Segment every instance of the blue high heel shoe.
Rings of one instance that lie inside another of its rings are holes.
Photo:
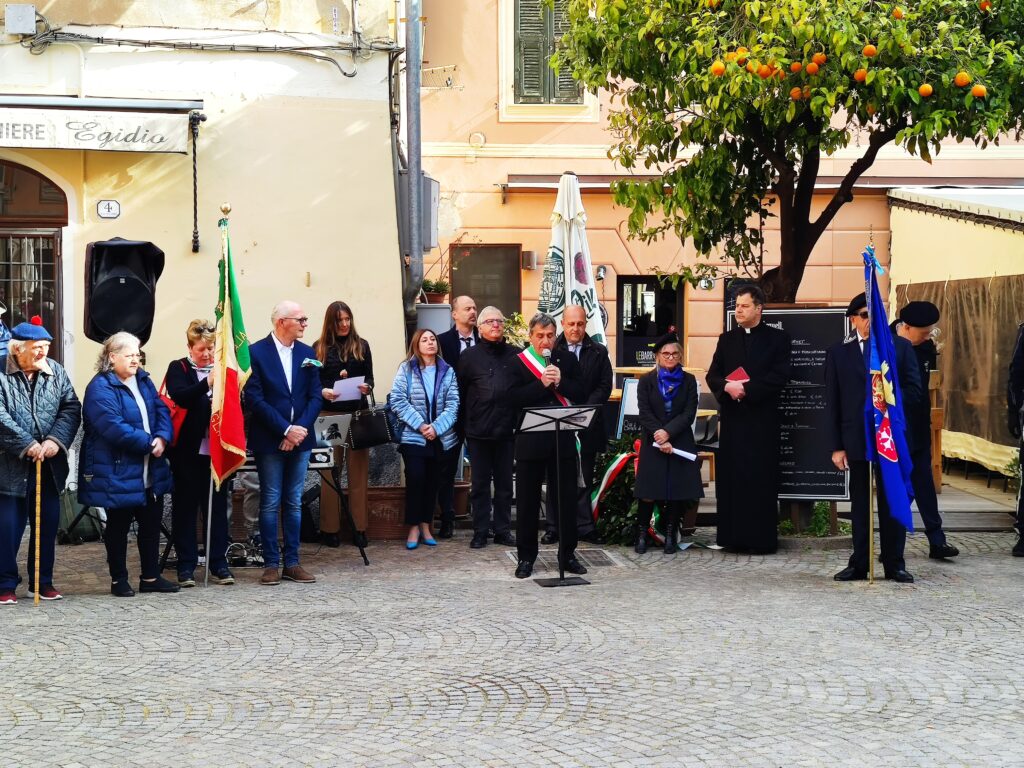
[[[435,539],[431,537],[427,538],[423,538],[421,539],[424,544],[428,546],[433,547],[437,545],[437,543]]]
[[[406,544],[406,549],[409,550],[413,550],[417,548],[418,546],[418,542],[414,541],[407,541]]]

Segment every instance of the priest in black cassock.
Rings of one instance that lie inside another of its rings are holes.
[[[771,327],[761,320],[765,296],[757,285],[745,285],[737,292],[735,310],[736,328],[721,335],[706,379],[720,406],[720,437],[716,460],[717,543],[724,548],[756,554],[774,553],[777,548],[779,466],[779,396],[789,377],[791,338],[785,331]]]

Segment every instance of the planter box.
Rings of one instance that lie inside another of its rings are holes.
[[[370,540],[405,540],[408,533],[408,527],[404,521],[405,486],[382,486],[368,488],[368,528],[367,535]],[[468,512],[468,503],[469,483],[456,483],[453,505],[457,516],[465,516]],[[341,532],[343,540],[350,538],[352,533],[347,520],[343,515],[341,523]]]

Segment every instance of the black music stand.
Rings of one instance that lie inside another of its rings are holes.
[[[527,407],[522,410],[517,434],[550,432],[554,433],[556,452],[555,493],[553,494],[556,507],[556,521],[560,541],[562,536],[561,523],[560,494],[558,485],[561,481],[560,475],[560,435],[562,431],[577,432],[587,428],[601,407],[596,405],[578,405],[560,406]],[[533,580],[542,587],[557,587],[587,585],[591,583],[580,577],[574,576],[567,579],[564,572],[564,565],[558,557],[559,578],[538,578]]]

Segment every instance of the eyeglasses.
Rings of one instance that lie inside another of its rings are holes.
[[[505,319],[489,319],[488,320],[484,320],[479,324],[486,325],[497,326],[501,326],[505,324]]]
[[[302,325],[308,325],[309,321],[309,318],[305,316],[300,317],[286,317],[281,319],[294,320],[298,322]]]
[[[215,332],[215,328],[207,326],[196,326],[194,330],[196,333],[203,334],[211,334]]]
[[[677,352],[659,352],[660,356],[667,359],[677,359],[681,358],[681,353]]]
[[[141,359],[141,353],[121,353],[121,356],[127,359]]]
[[[863,310],[863,311],[858,312],[856,316],[860,318],[865,320],[869,319],[870,315],[868,311],[867,310]]]

